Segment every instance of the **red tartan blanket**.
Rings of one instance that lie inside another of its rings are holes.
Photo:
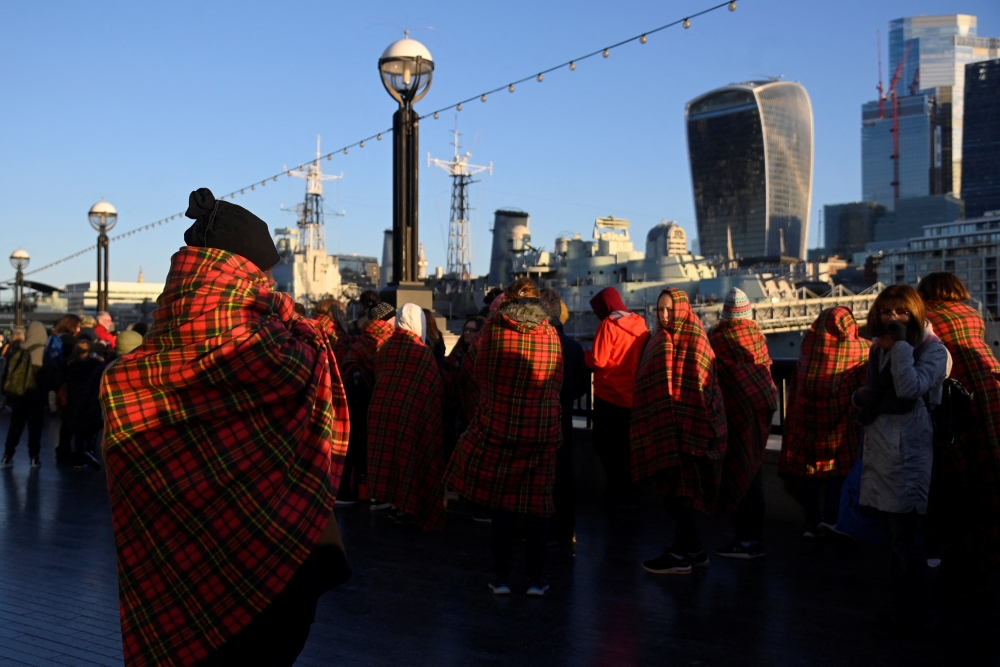
[[[111,365],[103,376],[101,398],[107,422],[104,447],[117,550],[125,663],[131,666],[197,664],[245,626],[275,598],[316,545],[331,514],[348,438],[346,401],[337,368],[324,336],[309,322],[294,315],[292,299],[271,289],[266,275],[238,255],[213,249],[186,247],[176,253],[148,335],[140,347]]]
[[[442,416],[443,384],[431,349],[413,332],[398,328],[375,356],[375,384],[368,415],[368,466],[367,477],[371,497],[394,504],[398,509],[416,516],[418,525],[426,529],[438,529],[444,526],[444,472],[446,464]]]
[[[852,402],[853,393],[865,384],[871,343],[859,335],[858,326],[850,309],[842,305],[821,312],[802,341],[799,366],[795,383],[789,386],[779,473],[797,478],[812,476],[819,478],[847,476],[857,457],[860,432]]]
[[[563,375],[562,350],[556,330],[546,321],[536,326],[518,322],[505,315],[502,307],[475,341],[463,364],[463,370],[473,358],[481,397],[469,426],[457,444],[448,468],[447,481],[459,494],[484,507],[537,516],[550,516],[554,510],[552,492],[555,479],[556,452],[562,441],[559,398]]]
[[[728,514],[736,509],[762,465],[772,419],[777,407],[777,390],[771,376],[771,361],[764,337],[755,321],[734,319],[717,323],[709,333],[709,339],[716,356],[716,367],[726,410],[728,441],[719,498],[714,511],[719,514]]]
[[[649,340],[639,368],[631,420],[632,474],[634,482],[656,477],[662,493],[687,501],[694,509],[707,509],[713,506],[718,495],[727,441],[726,419],[722,395],[716,377],[715,356],[700,320],[692,313],[686,294],[681,290],[670,288],[664,290],[673,300],[674,322],[672,331],[660,329]]]
[[[319,315],[313,320],[316,325],[327,337],[330,345],[334,352],[339,364],[342,364],[345,356],[349,349],[351,343],[350,338],[337,321],[329,316],[323,315]]]
[[[945,447],[935,447],[934,470],[929,500],[928,517],[934,531],[945,548],[972,545],[977,566],[984,571],[1000,567],[1000,381],[1000,365],[985,341],[985,324],[977,311],[962,303],[930,302],[926,313],[935,333],[951,354],[953,363],[951,375],[973,393],[973,423],[962,440]]]
[[[352,341],[346,353],[346,360],[343,367],[351,372],[358,370],[369,387],[374,385],[375,375],[374,364],[375,356],[378,351],[393,334],[396,328],[393,321],[385,321],[378,320],[368,322],[361,334]]]

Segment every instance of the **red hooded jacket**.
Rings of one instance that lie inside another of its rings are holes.
[[[646,344],[650,335],[644,317],[628,311],[617,290],[611,286],[597,294],[591,301],[592,309],[602,320],[596,332],[593,349],[586,352],[586,363],[594,372],[594,393],[596,397],[618,406],[628,408],[632,407],[638,367]]]

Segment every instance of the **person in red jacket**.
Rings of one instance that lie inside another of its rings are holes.
[[[649,334],[645,318],[628,310],[616,288],[607,287],[592,298],[590,304],[594,312],[601,321],[597,329],[592,350],[586,352],[586,363],[594,372],[594,400],[593,411],[595,447],[606,473],[606,500],[611,507],[622,508],[634,501],[630,467],[630,424],[637,371]]]

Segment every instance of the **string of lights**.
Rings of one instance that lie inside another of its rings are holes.
[[[688,30],[692,25],[691,20],[724,8],[733,13],[737,8],[737,0],[728,0],[698,12],[553,66],[503,85],[440,108],[419,117],[422,120],[426,118],[438,119],[441,113],[451,110],[462,111],[463,105],[476,100],[487,102],[489,95],[506,90],[511,93],[515,92],[517,85],[533,80],[541,83],[547,74],[564,69],[575,71],[578,63],[600,55],[604,58],[609,58],[613,50],[635,42],[647,44],[649,36],[678,25]],[[239,195],[245,195],[247,191],[255,191],[257,187],[263,188],[270,182],[277,182],[280,177],[290,177],[296,171],[303,171],[311,164],[315,165],[322,159],[331,160],[335,155],[348,154],[350,149],[366,147],[366,142],[382,140],[383,136],[391,133],[391,128],[354,142],[291,168],[282,171],[221,196],[219,200],[234,199]],[[184,217],[180,212],[109,238],[110,241],[116,241]],[[26,276],[43,271],[95,250],[92,246],[23,274]]]

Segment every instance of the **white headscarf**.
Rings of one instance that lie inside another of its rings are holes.
[[[421,308],[415,304],[411,303],[405,303],[398,311],[396,317],[396,327],[410,331],[420,336],[422,342],[426,343],[427,332],[426,327],[426,318]]]

